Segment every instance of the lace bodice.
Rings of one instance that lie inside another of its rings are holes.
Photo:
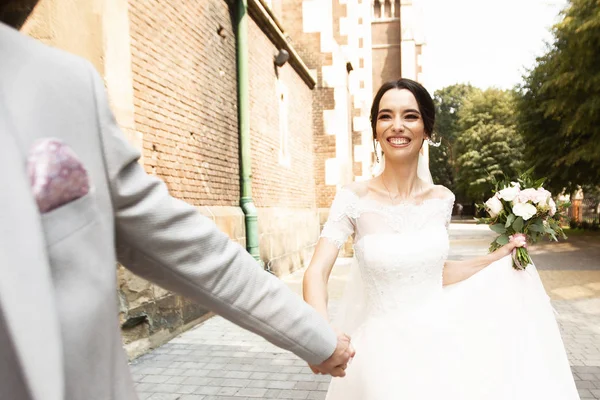
[[[442,187],[442,196],[425,199],[420,203],[402,203],[395,205],[388,205],[369,196],[361,196],[354,191],[343,187],[338,193],[331,207],[329,218],[320,236],[331,240],[339,248],[345,243],[349,236],[353,235],[355,255],[358,262],[363,283],[367,306],[370,314],[411,308],[411,304],[418,305],[441,293],[443,267],[448,254],[449,244],[447,228],[449,224],[455,197],[446,189]]]

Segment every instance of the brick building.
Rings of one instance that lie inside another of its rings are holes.
[[[103,76],[116,119],[132,144],[140,149],[145,170],[163,179],[171,193],[197,207],[234,240],[244,246],[250,241],[241,199],[240,181],[248,181],[251,173],[252,198],[258,214],[258,256],[268,270],[280,276],[307,264],[337,188],[354,180],[371,178],[374,157],[368,116],[374,88],[380,77],[399,77],[407,64],[414,65],[412,74],[418,74],[417,44],[411,61],[399,45],[404,45],[404,31],[387,35],[387,41],[379,42],[381,26],[388,24],[388,31],[399,30],[404,1],[390,14],[391,7],[379,12],[387,18],[376,18],[376,3],[364,0],[247,0],[247,61],[239,63],[238,8],[241,0],[176,0],[170,1],[114,0],[67,2],[56,0],[41,0],[21,31],[45,42],[89,59]],[[132,357],[171,338],[208,315],[206,311],[188,300],[148,283],[118,266],[117,273],[125,346]],[[251,171],[244,172],[241,145],[241,108],[249,116],[248,127]],[[244,68],[248,83],[248,102],[240,102],[240,68]],[[276,56],[284,63],[273,63]]]

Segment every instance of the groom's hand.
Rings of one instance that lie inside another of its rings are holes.
[[[333,354],[324,362],[318,365],[310,365],[311,370],[316,374],[318,373],[330,375],[334,377],[343,377],[346,375],[345,370],[347,368],[348,362],[355,356],[355,351],[351,344],[350,337],[344,334],[339,334],[336,348]]]

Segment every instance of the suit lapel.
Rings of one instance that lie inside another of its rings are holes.
[[[50,268],[47,257],[44,237],[37,206],[32,196],[25,168],[25,160],[17,144],[17,133],[9,123],[9,115],[0,92],[0,187],[3,191],[0,200],[0,306],[4,315],[8,333],[15,347],[15,352],[22,368],[24,380],[34,400],[62,400],[64,396],[64,375],[60,329],[54,299]]]

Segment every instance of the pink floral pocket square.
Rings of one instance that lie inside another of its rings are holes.
[[[45,213],[86,195],[90,190],[87,172],[76,154],[64,143],[57,139],[42,139],[34,143],[27,160],[27,169],[33,193],[40,212]]]

